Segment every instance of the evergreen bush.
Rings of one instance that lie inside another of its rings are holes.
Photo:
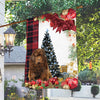
[[[99,92],[99,86],[97,85],[93,85],[91,88],[91,94],[92,92],[94,99],[95,97]]]
[[[86,69],[80,72],[78,76],[79,80],[83,83],[91,83],[89,84],[93,83],[97,83],[96,74],[94,71],[87,68]]]

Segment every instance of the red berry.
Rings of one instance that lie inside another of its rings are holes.
[[[37,81],[36,79],[36,84],[38,84],[40,86],[42,82],[41,78],[40,80],[39,78]]]
[[[43,89],[42,85],[40,88],[41,89]]]
[[[71,34],[68,35],[71,36]]]
[[[49,85],[48,81],[44,81],[43,84],[45,84],[45,87],[49,86]]]

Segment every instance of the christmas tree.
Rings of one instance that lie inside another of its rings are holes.
[[[44,49],[46,54],[49,68],[51,73],[53,77],[57,76],[58,78],[60,75],[59,67],[56,57],[52,43],[52,42],[49,35],[48,30],[47,30],[45,34],[44,39],[43,39],[41,48]]]

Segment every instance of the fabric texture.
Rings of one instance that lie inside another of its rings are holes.
[[[27,19],[27,24],[26,22],[27,25],[26,32],[27,46],[26,58],[25,69],[25,82],[29,82],[28,76],[29,66],[29,59],[33,51],[38,48],[38,34],[39,28],[38,30],[39,25],[39,21],[37,20],[38,21],[34,21],[34,18],[29,18],[31,19]]]

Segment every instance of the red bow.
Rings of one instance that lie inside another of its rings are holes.
[[[47,14],[43,15],[46,19],[47,21],[49,18],[50,22],[50,26],[53,27],[53,31],[55,28],[57,33],[58,32],[61,33],[61,29],[63,31],[67,30],[71,30],[76,31],[76,28],[74,20],[67,20],[65,21],[59,18],[58,16],[59,15],[55,13],[53,14]],[[56,30],[56,28],[57,28],[57,29]]]

